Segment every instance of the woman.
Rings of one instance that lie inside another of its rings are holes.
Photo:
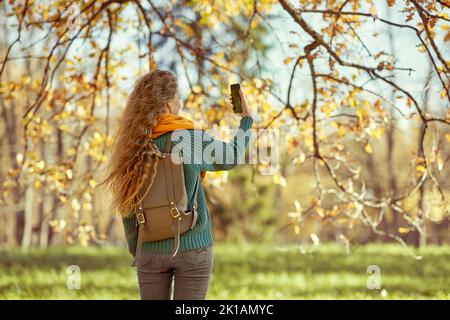
[[[106,180],[112,191],[115,206],[121,214],[130,253],[134,256],[136,252],[137,233],[136,228],[136,218],[133,211],[139,192],[149,172],[151,155],[163,150],[170,132],[177,130],[187,130],[193,142],[192,146],[180,146],[183,153],[183,166],[186,191],[189,201],[188,206],[192,208],[195,183],[200,173],[204,177],[204,171],[228,170],[236,166],[243,156],[248,143],[250,130],[253,121],[244,94],[240,92],[243,111],[238,132],[245,135],[243,141],[237,136],[229,143],[216,140],[202,130],[194,130],[193,122],[176,114],[181,108],[176,76],[169,71],[157,70],[140,77],[128,99],[126,107],[121,118],[110,165],[110,174]],[[174,242],[173,238],[156,241],[142,242],[141,251],[136,262],[141,299],[180,299],[205,299],[213,266],[213,242],[211,222],[203,188],[200,184],[197,196],[198,219],[195,227],[181,235],[178,254],[173,258],[170,253]],[[217,161],[217,157],[205,152],[205,148],[223,151],[223,161]],[[148,135],[150,130],[151,136],[148,143],[142,143]],[[187,138],[178,143],[188,143]],[[172,140],[173,146],[177,144]]]

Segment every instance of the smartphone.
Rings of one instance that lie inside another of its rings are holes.
[[[241,99],[239,92],[240,88],[240,84],[238,83],[234,83],[236,84],[231,84],[230,88],[231,90],[231,96],[232,100],[233,110],[235,113],[241,113],[243,112],[242,108]]]

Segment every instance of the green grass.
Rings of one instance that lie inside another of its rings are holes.
[[[344,249],[337,245],[324,245],[312,253],[302,254],[294,246],[281,251],[271,244],[228,244],[216,243],[214,249],[214,268],[207,298],[212,299],[450,299],[450,247],[429,247],[417,252],[424,257],[420,261],[410,257],[403,247],[395,245],[370,245],[358,248],[353,254],[346,254]],[[131,257],[125,249],[109,247],[103,248],[57,247],[46,250],[32,249],[26,253],[16,249],[0,248],[0,299],[139,299],[135,268],[130,267]],[[78,265],[81,270],[81,288],[77,290],[69,290],[66,285],[67,277],[66,268],[70,265]],[[378,265],[381,271],[381,289],[368,290],[367,281],[371,274],[366,272],[369,265]]]

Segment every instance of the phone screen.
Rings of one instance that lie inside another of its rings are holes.
[[[236,113],[241,113],[243,112],[241,102],[241,98],[239,92],[240,87],[239,83],[235,83],[237,84],[233,84],[230,86],[231,92],[232,101],[233,107],[233,111]]]

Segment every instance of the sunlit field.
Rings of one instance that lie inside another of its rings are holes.
[[[214,248],[214,269],[207,299],[437,299],[450,299],[450,251],[448,247],[428,247],[414,253],[422,256],[422,260],[414,260],[403,247],[395,245],[370,245],[357,248],[349,255],[342,246],[335,245],[325,245],[310,253],[302,253],[293,246],[281,250],[269,244],[223,244],[217,243]],[[27,252],[16,250],[0,249],[0,299],[139,299],[135,268],[130,266],[131,258],[126,249],[112,248],[55,247],[47,250],[33,249]],[[71,265],[79,265],[81,272],[81,289],[67,289],[67,267]],[[367,282],[374,275],[366,270],[370,265],[379,266],[381,274],[381,289],[368,289]]]

